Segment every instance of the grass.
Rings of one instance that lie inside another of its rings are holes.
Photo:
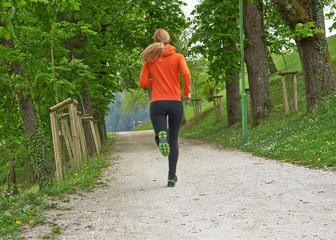
[[[215,122],[213,112],[208,112],[201,121],[188,125],[184,126],[181,133],[182,137],[189,138],[199,139],[226,147],[240,149],[258,155],[309,167],[336,169],[335,149],[336,138],[334,132],[336,126],[335,122],[329,120],[336,117],[336,111],[334,107],[336,103],[336,98],[335,93],[324,99],[314,113],[308,116],[302,111],[297,114],[293,114],[288,118],[281,112],[272,114],[269,119],[258,126],[254,128],[249,127],[249,134],[247,140],[243,140],[242,135],[241,122],[229,128],[226,127],[226,121]]]
[[[60,200],[64,198],[66,194],[73,194],[79,191],[90,191],[98,185],[103,183],[100,177],[101,171],[112,163],[107,151],[111,149],[114,142],[113,138],[109,137],[107,143],[104,147],[103,152],[100,156],[93,158],[88,162],[83,163],[83,170],[79,173],[70,170],[69,178],[59,184],[55,181],[50,183],[41,189],[37,186],[33,186],[27,189],[19,188],[20,194],[14,195],[6,195],[5,191],[1,191],[0,208],[0,240],[9,239],[22,239],[20,235],[22,228],[33,227],[38,225],[47,223],[44,214],[46,210],[57,207],[56,203],[50,203],[50,200]],[[61,228],[58,225],[51,222],[52,228],[50,235],[44,236],[43,239],[53,239],[62,232]]]

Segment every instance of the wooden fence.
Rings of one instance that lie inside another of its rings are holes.
[[[55,160],[57,181],[60,182],[64,179],[65,171],[67,172],[68,168],[66,158],[66,154],[68,157],[72,168],[76,169],[77,172],[80,172],[82,167],[82,160],[89,160],[87,144],[93,144],[86,142],[82,121],[86,121],[90,118],[90,129],[93,135],[94,141],[98,155],[101,149],[99,133],[97,125],[92,117],[84,117],[84,120],[80,117],[81,113],[77,111],[77,107],[78,101],[74,99],[70,98],[48,109],[50,114]],[[62,147],[62,142],[59,136],[63,136],[66,152]],[[67,109],[68,113],[59,114],[61,111]]]
[[[289,106],[287,93],[286,86],[285,76],[288,75],[292,75],[292,79],[293,97],[293,104],[294,112],[296,113],[298,110],[298,104],[297,87],[297,83],[296,76],[298,72],[299,71],[293,71],[291,72],[280,72],[279,74],[281,77],[281,81],[283,93],[283,99],[284,103],[285,113],[288,117],[289,113]]]
[[[224,116],[223,118],[223,110],[222,97],[224,97],[220,95],[218,96],[213,96],[212,99],[214,104],[214,108],[215,118],[216,121],[223,120]]]
[[[202,110],[201,99],[191,99],[193,106],[194,116],[197,120],[198,119],[202,116]]]

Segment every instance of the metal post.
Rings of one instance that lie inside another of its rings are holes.
[[[239,4],[240,22],[240,33],[241,53],[241,68],[242,88],[242,120],[243,138],[246,139],[247,139],[247,134],[248,136],[247,129],[247,118],[246,99],[245,83],[244,66],[244,48],[243,29],[243,0],[240,0]]]

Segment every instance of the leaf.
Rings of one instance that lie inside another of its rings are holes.
[[[11,35],[7,28],[3,27],[0,27],[0,38],[6,38],[4,39],[9,40],[11,36]]]
[[[8,40],[11,38],[11,35],[9,31],[7,31],[5,35],[5,39]]]

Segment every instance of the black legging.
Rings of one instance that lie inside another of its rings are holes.
[[[175,177],[179,151],[178,144],[178,136],[180,128],[182,123],[183,117],[183,103],[180,101],[156,101],[151,103],[150,108],[150,114],[153,127],[155,132],[156,137],[156,141],[158,144],[158,140],[157,136],[160,131],[165,131],[168,133],[168,140],[170,147],[170,153],[168,157],[169,161],[169,170],[168,177],[172,179]],[[167,115],[168,117],[168,124],[169,128],[167,132]]]

